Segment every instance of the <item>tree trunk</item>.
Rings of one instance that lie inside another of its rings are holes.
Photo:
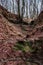
[[[41,11],[43,11],[43,0],[41,0]]]
[[[26,16],[28,19],[28,1],[26,1]]]
[[[17,1],[18,9],[18,14],[20,18],[20,0]]]
[[[25,11],[25,0],[22,0],[22,16],[21,14],[22,18],[23,18]]]
[[[13,4],[13,13],[15,13],[14,6],[14,0],[12,0]]]
[[[33,13],[32,8],[33,0],[29,0],[29,12],[30,18],[33,18],[32,11]]]

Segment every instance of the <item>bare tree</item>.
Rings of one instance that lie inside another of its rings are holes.
[[[22,18],[23,18],[25,11],[25,0],[22,0]]]
[[[18,14],[20,18],[20,0],[16,0],[18,8]]]
[[[36,0],[34,0],[33,5],[33,18],[36,14]]]
[[[11,0],[10,1],[10,9],[9,7],[10,13],[12,9],[11,8],[12,5]]]
[[[28,1],[26,1],[26,16],[28,19]]]
[[[13,13],[15,13],[14,6],[15,6],[14,3],[15,0],[12,0],[13,4]]]
[[[41,11],[43,11],[43,0],[41,0]]]
[[[29,12],[30,18],[33,18],[33,13],[32,15],[33,11],[32,12],[33,7],[32,9],[33,4],[33,0],[29,0]]]
[[[36,0],[31,0],[29,1],[30,5],[29,3],[29,8],[30,18],[33,18],[37,16],[38,14],[38,5],[36,4]]]

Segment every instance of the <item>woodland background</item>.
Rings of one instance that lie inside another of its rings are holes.
[[[20,16],[28,18],[32,18],[37,17],[39,13],[43,10],[43,0],[0,0],[0,4],[4,7],[11,12],[19,15]]]

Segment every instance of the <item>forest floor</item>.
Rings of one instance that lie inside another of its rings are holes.
[[[37,40],[42,40],[42,42],[41,43],[43,43],[43,11],[39,14],[39,16],[37,17],[37,19],[35,19],[34,21],[32,21],[29,24],[26,21],[27,25],[23,24],[20,23],[20,24],[18,23],[18,24],[16,24],[14,22],[18,22],[19,21],[19,18],[18,15],[13,14],[7,11],[7,10],[2,7],[2,6],[0,6],[0,65],[26,65],[25,61],[23,61],[22,59],[19,60],[19,58],[18,58],[18,60],[15,60],[15,58],[17,58],[17,57],[24,57],[24,55],[29,58],[30,58],[31,55],[30,52],[23,54],[23,52],[22,51],[18,50],[17,51],[14,49],[15,44],[19,41],[23,42],[23,41],[30,41],[33,42],[33,46],[35,41],[37,41]],[[43,62],[43,51],[41,52],[42,54],[37,54],[40,55],[40,58],[39,59],[37,59],[37,62],[41,62],[42,63]],[[41,48],[43,50],[43,48]],[[33,22],[35,22],[33,23]],[[43,47],[43,45],[42,46]],[[40,59],[42,59],[40,60]],[[20,21],[21,22],[21,21]],[[24,21],[23,22],[24,22]],[[12,23],[13,22],[13,23]],[[42,56],[41,55],[42,55]],[[14,60],[15,60],[15,61]],[[28,64],[27,64],[28,65]]]

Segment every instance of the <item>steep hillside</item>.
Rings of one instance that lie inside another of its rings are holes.
[[[0,64],[2,64],[2,65],[21,65],[22,64],[22,65],[26,65],[25,61],[23,59],[20,59],[21,61],[16,60],[16,61],[11,61],[11,60],[14,60],[14,58],[17,58],[19,56],[19,57],[24,57],[25,56],[27,60],[27,58],[30,58],[30,56],[33,57],[35,54],[33,55],[33,54],[30,54],[30,52],[27,53],[27,52],[24,55],[22,51],[19,50],[19,51],[17,50],[16,52],[14,48],[14,47],[16,43],[17,42],[19,41],[19,42],[22,42],[22,43],[25,42],[25,41],[32,42],[34,48],[34,46],[37,47],[37,45],[36,46],[34,44],[39,43],[39,41],[42,41],[40,42],[41,45],[43,43],[43,11],[41,12],[37,19],[33,21],[31,21],[31,23],[28,24],[27,21],[25,22],[25,21],[23,21],[23,20],[19,19],[18,15],[13,14],[7,11],[5,8],[2,7],[2,6],[0,6]],[[40,51],[40,53],[38,52],[38,54],[37,54],[39,58],[39,59],[37,59],[39,62],[43,62],[42,58],[43,59],[43,45],[42,45],[38,47],[39,48],[40,47],[40,49],[39,50],[42,50],[42,51]],[[19,21],[19,23],[13,23],[13,20],[14,22],[18,22]],[[42,56],[41,56],[41,53],[42,53]],[[8,61],[8,59],[10,60]],[[40,58],[41,60],[39,60]],[[21,23],[23,23],[21,24]],[[11,21],[12,21],[12,22]],[[27,48],[26,48],[27,49]],[[36,60],[36,59],[35,59]],[[42,61],[41,60],[42,60]]]
[[[2,59],[6,59],[10,58],[8,59],[15,57],[19,55],[19,54],[18,50],[16,53],[16,50],[15,52],[13,48],[15,44],[18,40],[23,40],[23,39],[25,36],[22,32],[20,28],[21,27],[16,27],[16,25],[14,25],[7,20],[6,17],[3,16],[3,13],[1,13],[2,11],[6,12],[3,10],[1,11],[0,9],[0,60]],[[15,62],[11,61],[6,63],[2,61],[1,60],[0,64],[5,65],[3,64],[10,65],[10,63],[13,65],[15,64],[16,65],[19,63],[16,61]],[[6,16],[8,17],[7,14]]]

